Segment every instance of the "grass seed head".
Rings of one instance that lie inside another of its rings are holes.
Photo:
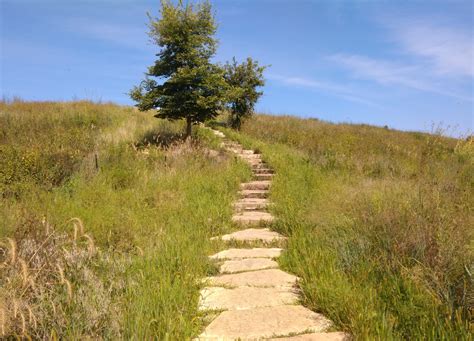
[[[69,300],[71,300],[73,295],[72,286],[69,280],[65,279],[64,278],[64,283],[66,286],[68,296]]]
[[[1,305],[0,307],[0,336],[5,336],[6,334],[6,319],[7,321],[6,311]]]
[[[26,286],[29,282],[29,276],[28,267],[26,263],[23,259],[19,258],[20,268],[21,266],[21,272],[22,276],[23,286]]]
[[[74,240],[75,241],[76,241],[78,237],[82,236],[84,233],[84,225],[81,219],[76,217],[73,218],[68,221],[73,222],[74,232],[73,236]]]
[[[94,242],[91,236],[87,234],[84,234],[83,237],[87,239],[88,246],[88,250],[89,256],[91,256],[95,254],[96,250]]]
[[[17,255],[17,246],[15,240],[11,238],[7,238],[10,248],[9,246],[10,256],[10,261],[12,264],[15,263]]]
[[[21,325],[22,331],[22,335],[25,335],[26,333],[26,320],[24,314],[20,311]]]
[[[18,307],[18,303],[16,299],[14,298],[12,303],[13,305],[13,317],[16,318],[18,314],[19,309]]]
[[[58,272],[60,276],[60,282],[63,283],[64,283],[65,279],[64,272],[63,268],[58,264],[56,264],[56,266],[58,270]]]
[[[35,329],[37,328],[37,321],[36,317],[33,312],[30,306],[27,306],[27,309],[29,313],[29,322],[33,324]]]

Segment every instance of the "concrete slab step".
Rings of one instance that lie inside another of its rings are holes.
[[[267,170],[268,169],[268,165],[264,162],[259,162],[261,163],[257,163],[251,164],[252,171],[255,172],[256,170],[263,169]]]
[[[238,287],[243,286],[264,287],[290,288],[296,286],[297,277],[287,273],[279,269],[265,269],[267,270],[262,270],[232,274],[226,274],[207,278],[208,282],[211,286],[221,286]]]
[[[249,271],[268,269],[274,268],[278,268],[278,263],[270,258],[244,258],[246,259],[233,260],[229,260],[225,261],[220,265],[219,270],[221,274],[228,273],[235,273]]]
[[[349,335],[345,333],[341,332],[328,332],[326,333],[315,333],[305,334],[287,337],[279,338],[275,338],[269,339],[275,341],[350,341],[351,339]]]
[[[239,224],[246,225],[257,225],[261,223],[270,223],[274,221],[274,219],[273,215],[267,212],[257,211],[243,211],[243,212],[236,214],[232,216],[232,221]]]
[[[212,128],[212,132],[215,133],[213,134],[219,137],[224,138],[225,136],[225,134],[217,130],[213,130]]]
[[[261,199],[267,198],[269,191],[267,190],[242,190],[238,192],[242,198],[263,198]]]
[[[240,144],[235,142],[231,140],[225,139],[223,143],[224,143],[228,146],[230,147],[234,147],[238,148],[243,149],[243,148]]]
[[[260,181],[268,181],[272,180],[273,174],[254,174],[253,176],[255,180]]]
[[[301,306],[294,305],[282,305],[284,306],[257,308],[246,310],[224,311],[212,322],[198,338],[200,340],[258,340],[278,336],[282,336],[307,332],[321,332],[327,330],[331,324],[325,317]]]
[[[241,183],[240,185],[240,189],[243,190],[267,190],[270,188],[271,182],[272,181],[249,181],[251,182]]]
[[[270,288],[240,287],[233,289],[229,289],[221,287],[207,287],[200,291],[200,295],[199,310],[242,310],[263,307],[281,306],[282,305],[297,304],[298,300],[298,297],[296,293],[285,289]]]
[[[252,167],[261,167],[259,166],[264,165],[264,162],[262,160],[258,159],[246,159],[244,158],[243,160]]]
[[[270,204],[268,200],[269,199],[255,198],[244,198],[239,200],[233,204],[234,209],[236,212],[251,211],[259,210],[262,211],[266,210]]]
[[[268,198],[240,198],[234,203],[254,203],[252,204],[259,203],[264,204],[269,204],[270,202]]]
[[[262,155],[257,153],[251,154],[245,153],[242,151],[237,155],[245,159],[250,160],[260,160],[262,157]]]
[[[260,241],[269,242],[281,240],[285,240],[287,238],[280,234],[271,230],[267,228],[259,229],[249,228],[251,229],[247,229],[238,231],[228,234],[221,236],[216,237],[212,237],[211,240],[220,239],[225,241],[229,241],[233,240],[238,241]]]
[[[256,168],[258,169],[254,169],[253,172],[255,174],[263,174],[261,173],[268,174],[273,174],[274,172],[274,170],[270,168]]]
[[[261,158],[260,154],[255,154],[249,155],[243,154],[239,154],[239,158],[240,157],[248,162],[252,162],[259,163],[263,162]]]
[[[219,260],[224,260],[226,259],[233,260],[249,258],[276,258],[280,256],[282,249],[280,248],[251,248],[247,249],[239,248],[232,248],[225,250],[221,251],[211,256],[210,255],[210,259]]]

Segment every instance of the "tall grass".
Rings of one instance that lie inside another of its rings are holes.
[[[86,338],[169,339],[188,339],[197,334],[203,323],[197,308],[201,278],[213,269],[206,258],[213,247],[208,238],[229,228],[232,201],[236,194],[240,180],[249,176],[245,165],[234,160],[218,149],[219,141],[205,129],[197,129],[192,142],[183,144],[179,140],[182,122],[171,123],[155,119],[151,114],[136,112],[129,108],[109,104],[77,103],[1,103],[2,133],[0,143],[2,154],[0,169],[3,200],[0,205],[0,236],[14,239],[20,253],[29,255],[39,249],[49,277],[38,277],[37,289],[44,287],[52,293],[59,292],[61,299],[52,310],[49,296],[39,295],[33,288],[26,297],[22,291],[11,291],[7,285],[18,272],[17,264],[9,262],[11,251],[6,238],[2,249],[6,258],[0,260],[9,266],[0,268],[0,307],[8,307],[15,300],[30,308],[37,322],[27,321],[24,329],[18,314],[3,308],[10,323],[4,325],[3,336],[80,339]],[[74,236],[83,234],[74,230],[70,217],[80,217],[86,236],[74,244]],[[46,223],[62,241],[54,239],[44,232]],[[38,264],[28,264],[29,273],[43,273]],[[71,252],[74,245],[83,249],[84,259]],[[91,240],[97,252],[87,257]],[[66,279],[70,284],[72,297],[68,297]],[[64,268],[63,275],[58,272],[57,263]],[[22,156],[33,154],[31,163]],[[20,172],[25,165],[32,165],[27,171]]]
[[[472,140],[455,140],[436,134],[408,133],[360,125],[336,125],[314,120],[258,115],[243,126],[241,134],[227,132],[245,144],[261,150],[276,172],[271,194],[275,205],[274,212],[279,219],[276,228],[289,235],[289,248],[281,261],[283,266],[301,277],[305,304],[315,310],[325,313],[341,328],[350,332],[358,339],[469,339],[472,330],[474,253],[473,245],[474,207],[474,146]]]

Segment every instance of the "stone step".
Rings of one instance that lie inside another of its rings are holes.
[[[330,321],[320,314],[315,313],[310,310],[298,305],[281,305],[283,306],[258,308],[246,310],[223,311],[214,321],[213,320],[198,338],[200,340],[256,340],[278,336],[284,336],[312,332],[321,332],[327,330],[331,325]]]
[[[255,168],[257,169],[253,169],[253,173],[256,174],[272,174],[274,173],[273,169],[269,168]]]
[[[251,154],[243,153],[243,151],[242,151],[237,155],[245,159],[252,160],[260,160],[262,157],[262,155],[257,153]]]
[[[267,196],[269,192],[268,190],[242,190],[238,192],[240,194],[242,198],[263,198],[261,199],[267,198]]]
[[[212,130],[214,134],[215,135],[219,137],[223,138],[225,137],[224,133],[221,132],[216,130]]]
[[[276,232],[272,231],[267,228],[261,229],[255,229],[251,228],[247,229],[238,231],[228,234],[221,236],[216,237],[212,237],[211,240],[220,239],[224,241],[229,241],[233,240],[238,241],[258,241],[269,242],[281,240],[285,240],[287,238]]]
[[[242,310],[263,307],[271,307],[275,306],[297,304],[298,300],[297,293],[286,290],[271,288],[241,287],[233,289],[229,289],[221,287],[207,287],[200,291],[200,295],[199,310]]]
[[[242,150],[243,149],[239,146],[235,145],[226,145],[224,146],[227,150],[231,151],[236,154],[240,154]]]
[[[261,169],[268,170],[268,165],[264,162],[259,162],[261,163],[256,163],[251,165],[252,171],[254,172]]]
[[[240,189],[243,190],[267,190],[270,188],[271,182],[272,181],[251,181],[249,182],[240,184]]]
[[[282,249],[280,248],[253,248],[249,249],[235,248],[224,250],[209,257],[210,259],[219,260],[224,260],[226,259],[233,260],[251,258],[276,258],[280,256]]]
[[[257,159],[242,159],[253,168],[262,166],[265,163],[261,160]]]
[[[263,223],[270,223],[274,221],[274,219],[273,215],[267,212],[259,211],[243,211],[243,212],[236,214],[232,216],[232,221],[235,223],[245,225],[257,225]]]
[[[258,181],[263,181],[267,180],[268,181],[272,180],[273,174],[268,174],[269,173],[265,174],[254,174],[254,179]]]
[[[269,202],[268,199],[256,198],[244,198],[237,201],[233,204],[234,209],[238,212],[246,211],[259,210],[264,210],[269,206]]]
[[[247,155],[243,155],[239,154],[239,158],[240,157],[248,162],[258,163],[262,163],[263,162],[261,158],[260,154]]]
[[[317,333],[303,334],[294,336],[279,338],[275,338],[269,339],[275,341],[350,341],[351,339],[349,335],[345,333],[341,332],[328,332],[326,333]]]
[[[206,278],[211,286],[223,286],[238,287],[242,286],[263,287],[267,287],[290,288],[296,286],[297,277],[287,273],[279,269],[265,269],[267,270],[262,270],[232,274],[227,274]]]
[[[220,273],[235,273],[249,271],[268,269],[274,268],[278,268],[278,263],[270,258],[244,258],[246,259],[233,260],[229,260],[225,261],[220,265],[219,269]]]
[[[252,167],[255,165],[259,165],[264,163],[265,162],[260,159],[254,158],[240,158],[243,160]]]
[[[268,204],[270,203],[269,199],[265,198],[240,198],[233,204]]]
[[[254,150],[250,150],[244,149],[242,150],[242,154],[250,155],[255,154]]]

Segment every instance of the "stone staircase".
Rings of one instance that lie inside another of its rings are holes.
[[[306,308],[299,304],[299,294],[296,276],[282,271],[275,260],[284,250],[280,247],[269,247],[276,245],[283,246],[287,238],[268,228],[275,219],[267,210],[270,205],[268,197],[274,172],[262,161],[261,155],[251,150],[244,150],[240,144],[226,139],[223,133],[213,129],[214,134],[224,139],[223,145],[229,152],[233,152],[247,162],[252,168],[254,180],[240,185],[240,199],[234,203],[235,213],[231,220],[242,229],[232,233],[212,238],[230,243],[235,242],[259,244],[264,247],[228,248],[209,257],[219,265],[219,275],[205,279],[206,287],[201,292],[199,310],[217,313],[216,317],[196,340],[279,340],[322,340],[333,341],[350,339],[347,334],[339,332],[328,332],[332,324],[327,318]]]

